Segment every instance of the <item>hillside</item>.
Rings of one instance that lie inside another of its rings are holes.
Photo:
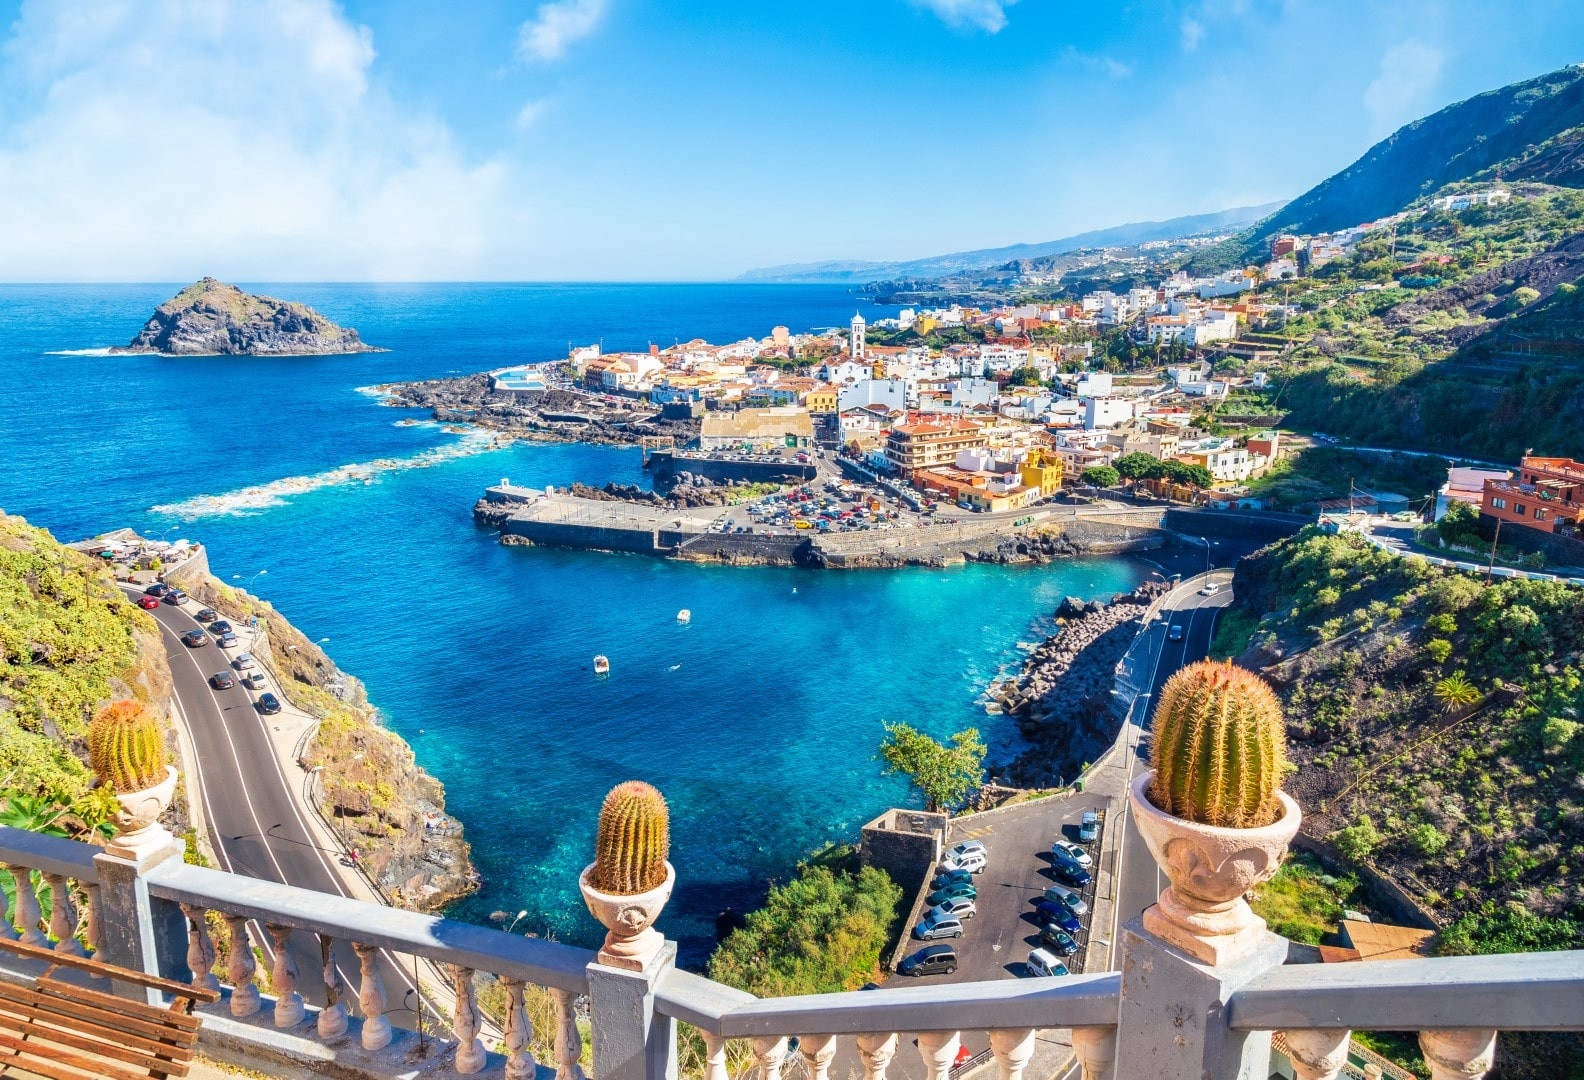
[[[1242,560],[1235,575],[1235,600],[1218,625],[1215,649],[1271,679],[1287,708],[1289,751],[1299,769],[1286,786],[1305,810],[1304,833],[1333,844],[1343,858],[1391,878],[1445,926],[1443,951],[1477,952],[1584,946],[1584,591],[1549,582],[1509,580],[1485,588],[1477,577],[1394,558],[1353,537],[1322,536],[1312,528]],[[1522,1061],[1508,1059],[1502,1077],[1570,1075],[1546,1054],[1562,1051],[1544,1039],[1509,1039],[1509,1051],[1524,1043]]]
[[[737,281],[802,283],[848,283],[859,284],[898,279],[929,280],[975,270],[983,270],[1015,262],[1039,259],[1087,248],[1133,246],[1147,242],[1236,230],[1261,219],[1281,204],[1276,203],[1156,221],[1131,223],[1077,234],[1052,241],[973,250],[904,261],[839,260],[775,266],[746,271]]]
[[[142,329],[127,346],[110,350],[114,353],[157,353],[171,355],[314,355],[379,351],[363,343],[354,329],[340,327],[304,304],[244,293],[241,289],[206,276],[159,306]]]

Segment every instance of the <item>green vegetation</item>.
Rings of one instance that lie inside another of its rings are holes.
[[[1255,912],[1266,920],[1272,931],[1294,941],[1317,946],[1324,935],[1335,931],[1345,908],[1351,906],[1358,887],[1357,879],[1349,875],[1339,877],[1328,874],[1313,855],[1301,850],[1292,853],[1273,878],[1259,887],[1249,901]]]
[[[658,790],[642,781],[628,781],[617,785],[606,796],[598,818],[596,856],[590,883],[600,891],[615,895],[629,896],[647,892],[662,885],[666,880],[669,845],[669,817],[666,803]]]
[[[883,870],[856,866],[856,854],[850,847],[825,853],[800,866],[798,875],[788,883],[772,887],[763,907],[747,916],[746,924],[729,935],[712,955],[707,971],[711,978],[762,997],[770,997],[854,990],[880,976],[880,956],[889,939],[903,892]]]
[[[1149,479],[1163,479],[1171,483],[1198,489],[1207,488],[1213,485],[1215,479],[1206,467],[1169,459],[1164,461],[1144,452],[1133,452],[1117,459],[1112,466],[1098,466],[1093,468],[1108,469],[1120,479],[1134,480]]]
[[[1097,488],[1107,488],[1114,487],[1120,480],[1118,470],[1110,466],[1099,465],[1086,468],[1080,475],[1081,482],[1089,486]]]
[[[1200,661],[1178,671],[1164,684],[1152,720],[1151,765],[1155,771],[1149,797],[1159,810],[1187,820],[1216,827],[1253,828],[1269,824],[1280,816],[1281,805],[1276,798],[1286,767],[1282,708],[1270,685],[1258,676],[1228,662]]]
[[[1432,496],[1446,478],[1445,460],[1421,455],[1368,453],[1334,447],[1314,446],[1282,458],[1249,484],[1251,494],[1270,499],[1275,506],[1286,509],[1308,506],[1319,500],[1346,498],[1351,490],[1400,494],[1413,502]]]
[[[953,735],[949,743],[942,743],[903,722],[884,724],[886,734],[879,749],[888,774],[903,773],[924,796],[928,809],[949,811],[958,806],[983,783],[986,747],[976,728],[968,728]]]

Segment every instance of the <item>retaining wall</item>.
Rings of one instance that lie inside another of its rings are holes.
[[[681,456],[670,450],[657,450],[650,453],[648,464],[657,482],[668,480],[677,473],[685,472],[704,477],[718,483],[726,483],[734,480],[758,483],[805,483],[818,476],[815,464],[792,461],[740,461],[709,458],[699,459]]]

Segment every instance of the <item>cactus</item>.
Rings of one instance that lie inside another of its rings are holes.
[[[1151,764],[1156,771],[1149,794],[1151,803],[1166,813],[1204,825],[1233,828],[1254,828],[1270,824],[1282,815],[1276,794],[1286,767],[1284,723],[1280,703],[1271,687],[1261,677],[1227,662],[1200,661],[1175,673],[1164,685],[1153,718]]]
[[[111,703],[98,711],[90,723],[88,737],[90,767],[103,783],[119,793],[128,793],[148,789],[164,781],[166,774],[166,755],[163,734],[156,719],[142,703],[130,699]]]
[[[589,881],[599,891],[614,895],[636,895],[656,888],[666,881],[669,840],[669,818],[665,801],[657,789],[641,781],[628,781],[617,785],[607,795],[599,815],[595,865]]]

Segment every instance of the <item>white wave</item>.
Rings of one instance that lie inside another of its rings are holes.
[[[111,354],[111,347],[101,347],[97,348],[53,350],[46,351],[46,355],[75,356],[107,356]]]
[[[289,477],[217,495],[200,495],[179,502],[152,507],[151,512],[175,516],[187,520],[216,516],[244,516],[286,504],[288,498],[325,488],[373,483],[383,474],[430,467],[452,460],[488,452],[510,444],[511,439],[492,432],[474,429],[450,444],[403,458],[383,458],[368,462],[348,464],[317,474]]]

